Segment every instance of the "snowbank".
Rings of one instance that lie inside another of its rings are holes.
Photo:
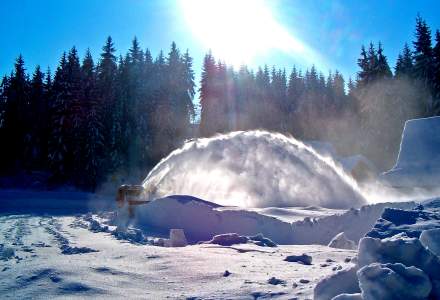
[[[147,231],[152,230],[166,233],[173,228],[180,228],[184,230],[188,240],[193,242],[210,240],[214,235],[229,233],[236,233],[242,236],[252,236],[260,233],[278,244],[316,244],[327,245],[333,237],[343,231],[347,238],[357,243],[362,236],[369,231],[381,214],[382,210],[388,206],[409,208],[415,206],[413,202],[397,203],[383,203],[365,206],[360,209],[352,209],[343,213],[319,218],[306,218],[300,221],[290,222],[253,211],[242,209],[223,207],[213,203],[189,196],[176,195],[154,200],[145,205],[139,206],[136,210],[136,217],[132,226]],[[116,220],[117,225],[123,222]]]
[[[381,179],[390,185],[396,187],[407,187],[411,188],[415,187],[436,188],[440,179],[440,117],[433,117],[429,118],[425,118],[406,121],[403,133],[399,152],[396,164],[391,170],[382,174]]]

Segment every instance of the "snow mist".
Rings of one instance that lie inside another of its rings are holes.
[[[213,137],[187,141],[181,148],[174,151],[160,162],[147,176],[143,184],[150,198],[154,198],[177,194],[191,195],[226,206],[254,207],[319,206],[330,208],[343,208],[358,207],[366,202],[353,179],[346,175],[331,158],[321,156],[310,147],[293,138],[277,133],[271,133],[264,131],[239,131]]]

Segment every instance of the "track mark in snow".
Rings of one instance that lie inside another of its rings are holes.
[[[74,247],[70,246],[70,242],[64,235],[59,232],[63,230],[62,229],[61,224],[58,222],[53,218],[51,218],[47,223],[46,227],[45,225],[45,230],[54,237],[58,244],[62,254],[67,255],[83,254],[88,253],[95,252],[99,252],[99,251],[91,248],[85,247]]]

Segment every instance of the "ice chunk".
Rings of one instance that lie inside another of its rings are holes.
[[[363,267],[357,272],[363,300],[375,300],[379,299],[384,300],[388,300],[399,299],[403,300],[407,299],[409,300],[426,299],[431,292],[432,286],[428,276],[421,270],[413,266],[407,267],[401,263],[391,264],[384,264],[374,263]]]
[[[421,233],[420,238],[420,242],[433,253],[438,256],[440,256],[440,229],[432,229],[430,230],[425,230]]]
[[[357,248],[357,247],[356,243],[349,239],[348,239],[344,233],[345,232],[340,232],[342,233],[337,234],[330,242],[328,245],[329,247],[343,249],[350,249],[352,250]]]

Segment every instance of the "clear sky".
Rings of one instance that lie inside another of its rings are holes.
[[[326,74],[329,68],[340,70],[345,76],[354,75],[357,70],[356,62],[361,45],[381,40],[391,65],[394,66],[396,56],[405,42],[411,42],[414,37],[415,16],[420,13],[434,31],[440,27],[440,0],[405,1],[401,0],[371,0],[367,1],[349,0],[327,1],[310,0],[306,1],[286,0],[218,0],[74,0],[0,0],[0,75],[11,72],[15,58],[19,53],[23,54],[27,67],[31,72],[37,63],[44,69],[49,66],[54,70],[62,52],[75,45],[82,55],[88,46],[96,58],[107,36],[112,35],[118,52],[125,53],[130,46],[132,38],[136,35],[144,48],[148,47],[155,56],[161,48],[167,53],[172,40],[183,50],[188,48],[195,61],[195,71],[199,75],[203,56],[211,47],[215,56],[237,66],[243,61],[254,68],[265,63],[285,68],[289,71],[294,64],[304,69],[314,63]]]

